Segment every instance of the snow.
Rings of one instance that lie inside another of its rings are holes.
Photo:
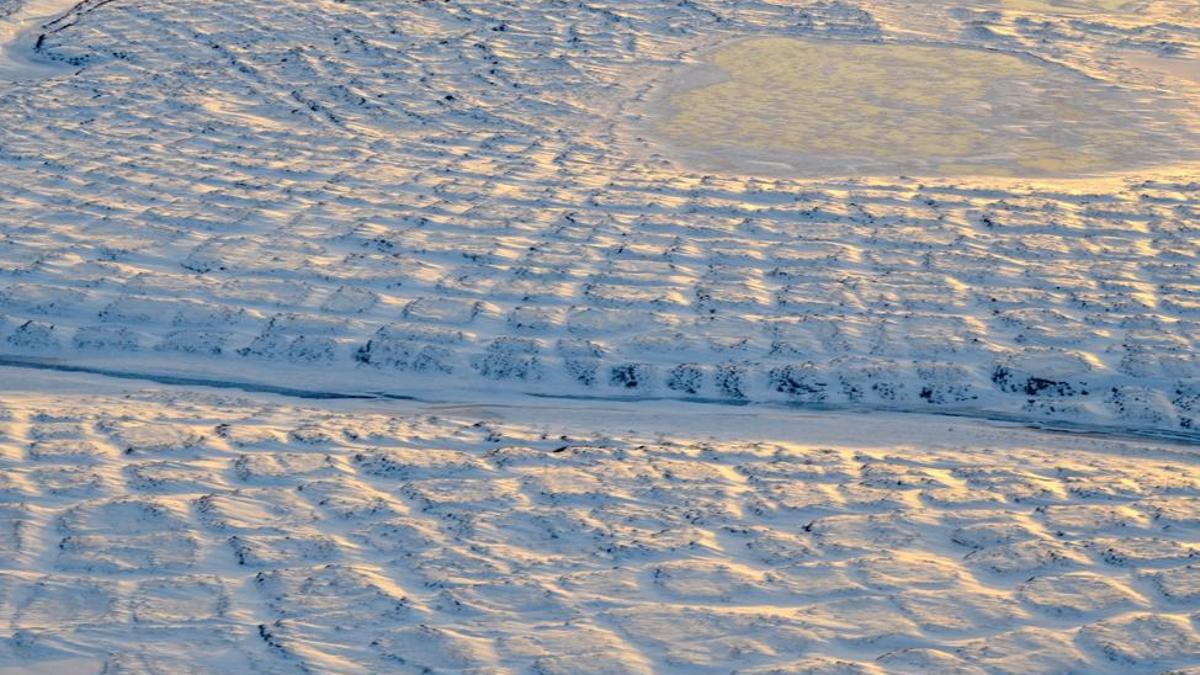
[[[91,672],[355,672],[465,670],[475,672],[882,672],[1156,672],[1200,661],[1200,639],[1192,619],[1198,607],[1200,458],[1193,445],[1052,433],[1000,423],[917,415],[759,411],[681,402],[542,402],[519,398],[493,405],[348,400],[313,403],[275,395],[123,383],[99,376],[53,373],[31,375],[6,369],[2,429],[4,556],[0,561],[0,667]],[[49,441],[87,449],[75,454],[36,455],[32,450]]]
[[[808,178],[697,169],[645,136],[665,87],[719,46],[757,35],[784,35],[806,44],[976,54],[1041,73],[1030,87],[1084,100],[1119,121],[1148,106],[1155,114],[1127,127],[1172,140],[1182,155],[1194,148],[1196,85],[1167,72],[1194,64],[1196,13],[1190,2],[1153,2],[1138,12],[1074,2],[1065,16],[1018,7],[821,3],[691,3],[678,10],[620,2],[541,10],[538,3],[420,3],[402,13],[382,2],[263,5],[242,0],[180,10],[170,3],[85,2],[47,28],[36,59],[68,65],[50,77],[6,83],[0,118],[0,218],[0,348],[7,363],[52,363],[155,376],[167,374],[299,389],[443,396],[446,392],[697,399],[951,413],[1196,436],[1196,170],[1147,139],[1144,154],[1114,173],[1080,179],[874,176]],[[15,17],[40,14],[48,5],[21,6]]]
[[[34,57],[38,49],[38,39],[46,31],[50,24],[78,4],[80,0],[31,0],[8,9],[0,2],[0,81],[32,79],[48,76],[62,71],[61,64]]]
[[[449,2],[250,0],[0,0],[0,672],[1064,672],[1164,672],[1200,664],[1198,555],[1200,374],[1197,222],[1200,217],[1200,11],[1193,0],[688,0],[679,3],[456,0]],[[797,65],[844,70],[840,88],[790,76]],[[963,144],[937,134],[973,112]],[[838,126],[880,102],[880,124]],[[768,44],[767,64],[738,56]],[[936,99],[942,84],[971,101]],[[1077,126],[1050,128],[1068,107]]]

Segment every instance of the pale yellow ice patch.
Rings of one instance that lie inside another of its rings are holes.
[[[1160,121],[1154,105],[1056,67],[1012,54],[932,45],[863,43],[765,37],[738,42],[712,53],[711,64],[718,72],[699,70],[703,83],[675,92],[656,130],[674,147],[724,169],[741,162],[784,164],[803,173],[837,173],[1026,176],[1066,176],[1103,174],[1120,168],[1157,163],[1172,154],[1171,134],[1182,133],[1170,120]]]
[[[1009,10],[1034,13],[1057,14],[1085,14],[1101,12],[1117,12],[1133,4],[1130,0],[1001,0],[1002,7]]]

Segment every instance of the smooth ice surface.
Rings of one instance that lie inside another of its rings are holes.
[[[1086,14],[1108,12],[1118,12],[1141,4],[1128,0],[1000,0],[1000,4],[1004,9],[1049,14]]]
[[[682,156],[703,165],[736,170],[774,167],[798,174],[877,174],[1059,176],[1086,175],[1164,163],[1192,154],[1195,140],[1181,120],[1172,119],[1173,105],[1157,97],[1133,94],[1034,59],[995,51],[917,44],[881,44],[834,40],[762,38],[735,42],[708,55],[708,64],[686,74],[682,86],[671,94],[657,129]]]

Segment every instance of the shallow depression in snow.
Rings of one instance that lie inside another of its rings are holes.
[[[1134,93],[1037,60],[1006,53],[926,44],[886,44],[770,37],[738,41],[717,50],[663,93],[654,130],[675,153],[690,161],[715,169],[819,174],[1047,176],[1094,175],[1188,159],[1182,148],[1195,148],[1195,138],[1181,118],[1173,118],[1172,104],[1142,92]]]

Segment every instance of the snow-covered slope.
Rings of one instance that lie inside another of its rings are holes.
[[[928,416],[767,413],[677,402],[542,405],[517,398],[508,406],[430,406],[404,402],[329,401],[302,405],[276,397],[118,384],[88,376],[0,371],[7,384],[0,407],[0,672],[129,673],[366,673],[370,672],[599,673],[1163,672],[1200,663],[1200,565],[1200,458],[1190,446],[1063,435]]]
[[[1113,2],[686,2],[386,2],[85,0],[34,31],[24,61],[61,66],[0,82],[0,347],[7,363],[34,360],[156,375],[182,373],[312,389],[486,395],[519,392],[592,397],[680,398],[971,413],[1193,435],[1200,397],[1196,224],[1200,208],[1200,176],[1185,166],[1168,166],[1083,181],[833,177],[811,180],[701,172],[643,138],[658,88],[714,44],[755,35],[958,45],[1024,54],[1136,95],[1168,98],[1195,114],[1200,13],[1192,0]],[[38,16],[42,6],[7,0],[0,9],[18,17]]]

